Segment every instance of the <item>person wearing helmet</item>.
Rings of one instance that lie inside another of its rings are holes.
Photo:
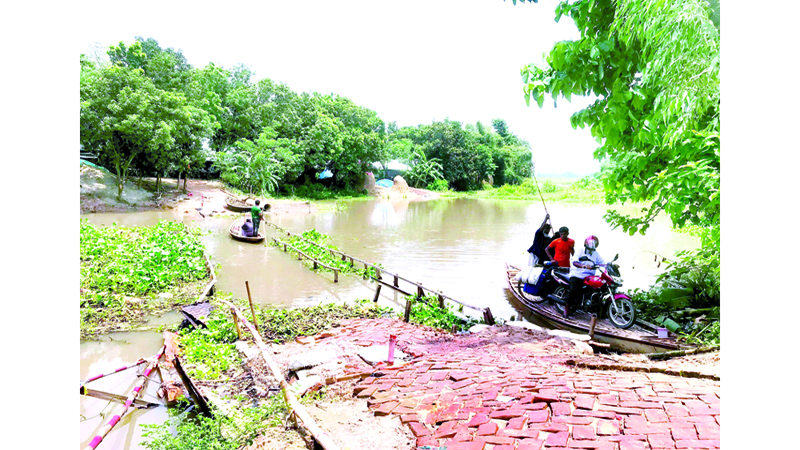
[[[584,242],[584,247],[581,251],[574,255],[569,273],[569,279],[570,287],[567,299],[567,304],[565,308],[565,317],[567,317],[571,307],[577,303],[577,294],[583,283],[584,278],[595,274],[594,266],[599,265],[606,264],[606,260],[604,260],[597,250],[599,243],[599,239],[593,235],[589,235]]]
[[[550,215],[547,213],[543,222],[537,231],[536,230],[532,246],[526,251],[530,254],[528,266],[533,266],[550,260],[550,259],[545,252],[545,249],[553,239],[550,235],[551,226],[549,222]]]
[[[546,255],[552,260],[557,262],[560,267],[569,267],[570,256],[574,254],[574,240],[569,238],[568,239],[569,229],[563,225],[559,230],[560,238],[553,240],[545,249]]]

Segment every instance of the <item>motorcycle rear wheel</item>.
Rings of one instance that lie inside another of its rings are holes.
[[[552,295],[566,302],[568,294],[568,289],[564,286],[557,286],[553,291]],[[557,302],[553,302],[555,307],[559,314],[563,315],[565,310],[565,303]]]
[[[629,328],[635,323],[636,313],[635,309],[631,301],[625,298],[610,299],[608,310],[608,317],[614,326],[623,329]]]

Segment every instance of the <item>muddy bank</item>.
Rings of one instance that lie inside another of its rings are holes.
[[[166,178],[161,180],[160,193],[156,193],[156,181],[153,177],[141,179],[141,188],[138,184],[138,179],[126,182],[124,188],[121,200],[117,198],[116,176],[104,170],[85,165],[80,168],[80,213],[109,213],[170,210],[175,210],[192,218],[201,218],[216,215],[238,215],[225,207],[225,196],[223,183],[213,180],[187,180],[185,192],[183,181],[178,185],[178,180]],[[270,204],[270,213],[276,215],[295,212],[315,212],[320,208],[313,202],[261,198],[262,203]]]

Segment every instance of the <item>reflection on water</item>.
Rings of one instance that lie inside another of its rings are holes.
[[[442,199],[425,202],[402,200],[351,201],[345,211],[270,215],[266,218],[297,233],[313,228],[331,236],[331,244],[356,257],[382,265],[388,270],[476,306],[490,306],[495,317],[510,318],[522,310],[508,297],[505,278],[505,261],[520,266],[527,262],[527,250],[545,214],[542,204],[536,202],[464,199]],[[358,298],[373,298],[375,285],[353,275],[341,276],[336,284],[331,273],[311,271],[294,256],[272,246],[239,242],[230,238],[228,228],[233,218],[207,218],[193,221],[183,210],[118,214],[94,214],[83,216],[96,224],[131,226],[153,225],[160,219],[181,221],[204,231],[202,239],[218,269],[218,290],[247,299],[246,280],[254,301],[279,306],[307,306],[331,301],[340,303]],[[578,247],[589,234],[598,235],[601,244],[598,250],[608,260],[618,253],[625,288],[647,287],[660,271],[653,262],[653,252],[668,257],[679,251],[698,247],[698,239],[671,231],[668,219],[660,216],[650,227],[646,236],[630,236],[620,230],[611,230],[602,217],[607,207],[600,205],[550,204],[548,209],[555,227],[568,226]],[[117,341],[81,344],[81,378],[118,367],[155,353],[160,347],[161,335],[157,333],[135,333],[136,345]],[[391,289],[382,289],[380,304],[398,308],[403,299]],[[99,400],[81,399],[81,413],[88,417],[98,413],[100,406],[90,404]],[[107,387],[110,392],[121,393],[133,380],[118,378],[107,382],[120,383]],[[121,442],[137,442],[138,430],[122,432],[125,437],[109,448],[124,448]],[[164,412],[137,412],[131,417],[139,423]],[[91,439],[89,435],[98,422],[82,422],[82,440]],[[266,227],[267,238],[284,237],[272,227]],[[622,212],[635,214],[634,208],[623,208]]]

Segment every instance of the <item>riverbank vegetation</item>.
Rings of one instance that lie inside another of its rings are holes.
[[[409,322],[415,324],[427,326],[444,330],[449,332],[456,331],[465,331],[476,324],[482,323],[482,320],[456,313],[458,309],[446,302],[443,308],[439,306],[438,299],[436,295],[427,295],[415,300],[410,311]],[[405,301],[413,300],[413,296],[406,296]]]
[[[96,227],[83,218],[80,225],[80,286],[81,338],[87,338],[102,333],[129,329],[144,322],[146,316],[170,310],[176,305],[192,303],[202,290],[208,277],[202,244],[199,239],[199,230],[187,228],[183,223],[163,221],[152,227],[120,227],[115,224],[107,227]]]
[[[227,69],[211,63],[201,69],[191,66],[180,50],[161,47],[155,39],[138,37],[130,46],[122,42],[107,49],[108,60],[80,57],[80,134],[82,151],[95,154],[98,164],[116,173],[120,198],[125,181],[132,176],[154,176],[158,184],[163,176],[219,178],[231,187],[260,196],[295,196],[313,199],[335,198],[337,192],[362,191],[366,173],[376,170],[373,164],[380,166],[378,176],[386,176],[387,162],[397,159],[410,165],[409,180],[420,188],[437,181],[445,181],[452,190],[478,189],[485,179],[497,185],[521,183],[531,172],[531,145],[512,134],[503,119],[495,119],[491,126],[446,120],[428,125],[398,128],[395,123],[386,124],[375,112],[337,94],[299,93],[266,77],[256,81],[254,74],[244,63]]]
[[[592,175],[578,179],[553,178],[547,177],[534,179],[528,178],[518,185],[504,185],[496,188],[484,183],[483,189],[461,193],[452,191],[440,194],[444,197],[458,197],[536,201],[543,201],[547,203],[604,203],[605,193],[597,175]]]
[[[350,261],[334,255],[325,249],[338,250],[337,246],[330,245],[330,236],[319,232],[315,229],[311,229],[303,232],[300,236],[294,235],[281,239],[307,255],[330,267],[338,269],[340,273],[344,274],[351,273],[356,273],[366,277],[374,278],[378,275],[374,267],[364,267],[355,261],[352,265]],[[273,246],[282,247],[282,245],[271,240]],[[318,270],[331,271],[325,267],[319,267]],[[303,260],[308,265],[313,264],[311,261]],[[380,263],[375,265],[381,267]],[[288,249],[290,252],[295,250]]]

